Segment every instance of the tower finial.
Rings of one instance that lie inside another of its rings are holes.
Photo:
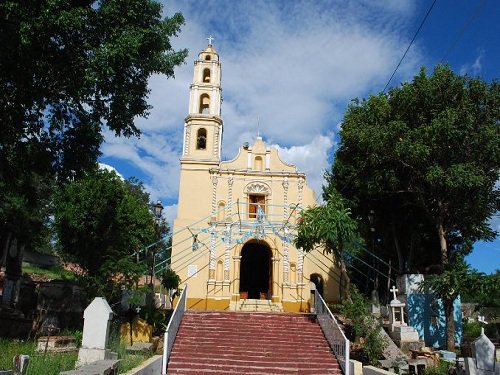
[[[257,138],[261,138],[260,133],[260,118],[258,114],[257,116]]]
[[[208,45],[211,46],[212,44],[212,42],[215,38],[210,35],[208,35],[210,36],[206,38],[208,41]]]

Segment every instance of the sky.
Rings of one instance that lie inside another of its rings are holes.
[[[211,35],[222,64],[222,85],[223,93],[222,116],[224,121],[223,160],[232,159],[243,142],[253,143],[258,130],[265,142],[278,148],[280,157],[306,173],[309,185],[320,195],[324,172],[330,168],[339,139],[338,134],[343,115],[350,100],[365,97],[382,91],[434,0],[378,0],[278,1],[208,0],[202,1],[163,1],[166,17],[181,11],[186,21],[181,33],[171,41],[175,49],[187,48],[189,52],[186,63],[176,69],[174,79],[156,75],[149,80],[149,102],[153,107],[148,118],[137,118],[136,123],[142,132],[140,139],[117,138],[110,132],[106,133],[100,161],[116,170],[126,178],[133,176],[143,181],[153,200],[161,199],[165,207],[164,215],[171,224],[176,215],[183,125],[188,108],[189,86],[192,82],[193,64],[199,52],[207,46],[207,37]],[[394,86],[413,78],[423,65],[429,72],[440,62],[448,63],[455,72],[480,77],[487,81],[499,78],[500,56],[500,3],[495,0],[438,0],[390,84]],[[500,267],[500,240],[490,243],[478,243],[468,260],[474,268],[489,274]],[[491,226],[500,233],[500,216],[492,218]]]

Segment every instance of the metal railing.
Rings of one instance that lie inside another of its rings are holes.
[[[167,365],[172,349],[175,339],[187,305],[187,284],[186,284],[180,296],[177,304],[170,319],[165,331],[162,364],[162,370],[161,374],[166,375]]]
[[[349,359],[350,349],[350,343],[333,315],[320,294],[316,289],[315,292],[315,312],[317,316],[317,319],[325,336],[338,360],[344,375],[349,375],[350,371]]]

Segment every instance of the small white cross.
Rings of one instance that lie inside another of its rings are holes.
[[[489,323],[485,321],[485,317],[483,316],[478,316],[478,322],[485,324],[487,324]]]
[[[391,293],[392,291],[393,295],[393,300],[397,300],[396,292],[400,291],[397,289],[396,288],[394,285],[390,290]]]
[[[208,38],[205,38],[208,40],[208,44],[211,45],[212,45],[212,40],[215,39],[215,38],[210,35]]]

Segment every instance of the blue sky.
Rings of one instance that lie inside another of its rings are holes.
[[[280,156],[307,174],[309,184],[320,193],[323,172],[329,168],[338,140],[338,128],[349,100],[355,97],[364,97],[382,90],[433,0],[281,1],[208,0],[203,2],[179,1],[164,2],[166,16],[180,10],[187,22],[173,44],[175,48],[188,48],[190,53],[184,65],[176,69],[175,80],[154,75],[150,81],[150,104],[154,106],[148,119],[136,119],[143,133],[140,139],[115,138],[111,133],[106,134],[101,162],[110,165],[125,177],[135,176],[144,182],[153,199],[161,199],[166,207],[165,214],[170,222],[176,214],[183,119],[187,114],[189,86],[192,80],[193,62],[207,43],[206,37],[211,34],[216,38],[213,43],[222,60],[222,81],[224,101],[222,111],[224,122],[223,159],[233,158],[240,143],[253,141],[257,132],[257,116],[260,120],[260,130],[266,142],[279,148]],[[390,86],[412,78],[422,65],[431,70],[443,59],[457,72],[480,77],[488,81],[499,77],[500,53],[500,2],[493,0],[438,0]],[[479,244],[468,260],[475,268],[488,273],[500,267],[500,240],[487,244]],[[491,221],[494,228],[500,232],[500,217]]]

